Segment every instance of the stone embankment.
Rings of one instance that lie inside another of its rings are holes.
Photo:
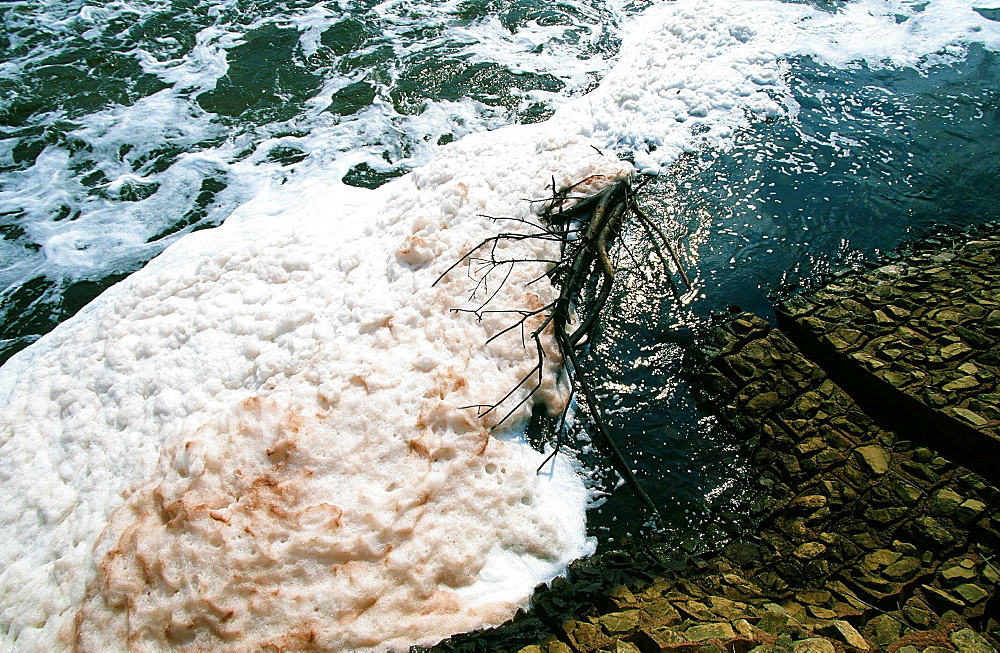
[[[781,323],[799,344],[752,314],[735,315],[719,325],[701,346],[698,373],[706,407],[748,434],[759,500],[752,508],[760,525],[719,552],[693,557],[671,567],[667,557],[647,548],[607,563],[583,562],[570,579],[537,594],[534,611],[514,622],[513,632],[549,632],[540,643],[527,646],[478,645],[467,639],[449,650],[520,650],[521,653],[613,651],[889,651],[891,653],[1000,651],[1000,610],[994,598],[1000,581],[1000,465],[994,456],[1000,421],[1000,235],[915,254],[903,262],[839,278],[823,289],[788,302],[781,311]],[[589,577],[595,565],[605,564],[603,579],[617,576],[622,582],[611,587]]]
[[[1000,356],[1000,245],[995,235],[920,253],[868,273],[845,276],[817,292],[800,296],[779,307],[779,325],[844,388],[860,399],[868,412],[925,440],[941,442],[948,452],[972,465],[986,464],[979,470],[989,474],[1000,448],[1000,391],[997,386]]]

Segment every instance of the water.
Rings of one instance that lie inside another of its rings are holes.
[[[605,79],[641,66],[619,51],[629,36],[673,19],[670,3],[578,1],[326,2],[49,2],[34,0],[0,5],[0,316],[0,360],[6,360],[188,233],[220,225],[234,209],[269,189],[333,176],[349,186],[374,188],[426,163],[447,143],[507,124],[576,119],[588,121],[605,148],[660,176],[648,184],[644,204],[676,240],[695,288],[674,293],[633,233],[625,236],[635,254],[619,251],[619,263],[635,273],[622,275],[588,365],[608,408],[613,429],[677,539],[702,547],[744,526],[747,502],[744,464],[734,435],[698,410],[680,370],[684,352],[712,315],[735,305],[771,317],[771,294],[833,270],[859,264],[942,225],[962,227],[999,219],[1000,8],[994,1],[758,3],[703,3],[695,14],[721,8],[713,28],[734,42],[724,47],[698,32],[662,77],[674,76],[651,105],[632,107],[620,88],[589,114],[571,103]],[[640,514],[623,489],[591,514],[592,530],[611,544],[629,533]]]
[[[269,181],[319,168],[336,170],[347,184],[372,188],[427,161],[437,147],[471,132],[544,119],[560,104],[596,84],[618,45],[615,26],[621,8],[605,2],[560,3],[394,2],[77,2],[13,2],[0,7],[4,56],[0,76],[0,351],[2,361],[74,313],[109,284],[132,272],[185,233],[217,225]]]
[[[605,382],[606,399],[615,407],[613,421],[648,486],[660,497],[675,537],[707,546],[745,527],[748,498],[737,437],[695,409],[689,384],[680,376],[683,351],[699,328],[733,304],[774,321],[772,302],[774,295],[806,286],[821,276],[872,261],[908,240],[925,237],[944,227],[965,228],[1000,219],[1000,152],[995,145],[1000,122],[1000,56],[974,45],[959,65],[940,65],[928,70],[857,67],[843,69],[821,66],[807,58],[791,59],[791,89],[799,110],[797,119],[758,123],[742,133],[729,151],[701,151],[674,166],[671,174],[655,182],[648,199],[682,243],[696,291],[677,302],[668,286],[631,281],[621,285],[617,304],[609,307],[604,340],[596,350],[594,370]],[[639,517],[627,498],[613,510]],[[604,519],[600,525],[611,533],[622,528]]]

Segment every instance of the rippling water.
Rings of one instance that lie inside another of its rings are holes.
[[[654,184],[649,200],[682,243],[697,291],[676,302],[669,287],[635,281],[623,286],[602,341],[595,355],[594,372],[604,378],[606,397],[617,409],[614,422],[648,485],[654,489],[681,539],[724,538],[739,528],[747,501],[743,464],[733,435],[695,409],[688,385],[680,376],[683,351],[699,327],[734,304],[773,320],[771,298],[828,274],[869,262],[909,240],[930,236],[943,227],[965,228],[1000,219],[1000,170],[1000,56],[975,45],[958,61],[919,70],[855,66],[834,69],[800,56],[790,61],[790,84],[797,107],[796,118],[757,123],[739,135],[729,151],[704,150],[685,158]],[[606,516],[603,526],[613,532],[617,525]]]
[[[427,161],[437,147],[471,132],[544,119],[559,105],[595,84],[619,45],[615,25],[622,9],[614,3],[367,2],[58,2],[9,2],[1,6],[3,59],[0,69],[0,319],[0,353],[5,359],[69,316],[108,285],[136,269],[186,232],[217,225],[268,181],[320,167],[337,170],[349,185],[375,187]]]
[[[657,3],[612,1],[267,1],[141,0],[109,3],[31,0],[0,5],[0,360],[7,359],[189,232],[218,225],[265,186],[332,171],[349,185],[374,188],[427,162],[445,143],[511,123],[543,122],[568,101],[593,90],[618,61],[620,45]],[[611,413],[613,428],[677,534],[696,538],[737,528],[746,498],[738,449],[723,428],[697,411],[679,371],[684,348],[711,314],[734,304],[769,316],[771,292],[858,263],[943,225],[963,227],[999,218],[1000,64],[996,52],[1000,6],[991,2],[815,2],[811,15],[775,12],[792,40],[774,37],[773,55],[783,58],[772,96],[782,109],[765,119],[755,116],[658,167],[670,144],[636,133],[607,145],[658,176],[647,188],[646,204],[678,242],[695,290],[675,294],[663,279],[624,275],[589,363]],[[635,512],[623,495],[593,515],[594,529],[613,539]],[[883,43],[864,42],[867,16],[888,21]],[[750,38],[746,21],[734,20],[730,30],[739,41]],[[708,77],[716,58],[703,52]],[[704,132],[717,129],[707,113]]]

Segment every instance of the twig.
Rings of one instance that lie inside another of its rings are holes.
[[[476,281],[469,301],[483,293],[487,297],[475,309],[451,309],[474,314],[481,321],[486,314],[511,314],[520,316],[516,321],[489,337],[488,343],[519,329],[523,346],[527,347],[526,326],[530,318],[543,317],[540,324],[529,333],[535,344],[536,358],[534,366],[497,403],[471,406],[482,417],[499,411],[500,407],[522,393],[513,406],[493,425],[495,429],[508,420],[538,392],[544,381],[545,355],[541,334],[551,327],[569,382],[570,394],[560,416],[553,449],[540,466],[539,471],[560,449],[569,411],[578,386],[583,393],[593,425],[616,470],[654,517],[659,520],[658,510],[642,487],[624,456],[611,436],[600,403],[580,364],[576,351],[583,342],[589,342],[611,293],[617,273],[609,252],[628,219],[635,218],[661,263],[676,294],[668,262],[661,249],[665,249],[688,289],[693,286],[664,231],[638,206],[630,180],[621,180],[593,195],[584,197],[573,194],[577,188],[598,178],[593,176],[560,190],[552,177],[550,197],[529,202],[546,202],[539,213],[540,224],[520,218],[493,218],[518,223],[531,228],[528,233],[503,233],[485,239],[463,255],[437,278],[435,285],[466,261],[469,265],[469,276]],[[532,263],[551,265],[545,272],[525,284],[530,285],[546,277],[560,289],[558,298],[538,310],[486,308],[494,301],[516,265]],[[531,239],[559,241],[561,252],[560,260],[507,257],[498,257],[498,249],[504,241],[517,242]],[[598,294],[587,303],[586,317],[570,332],[579,296],[596,284]],[[490,290],[490,277],[500,266],[505,268],[498,285]],[[629,256],[640,267],[629,249],[623,244]],[[485,248],[488,253],[476,255]]]

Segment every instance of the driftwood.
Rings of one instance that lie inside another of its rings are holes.
[[[566,188],[557,189],[553,178],[551,197],[542,200],[545,204],[538,224],[517,219],[499,218],[529,225],[533,229],[527,233],[502,233],[484,240],[461,257],[436,280],[435,284],[467,261],[481,273],[471,296],[486,296],[476,308],[452,309],[458,312],[471,312],[481,319],[486,314],[506,313],[516,317],[511,324],[492,336],[488,342],[519,329],[526,344],[525,325],[533,316],[542,316],[542,322],[529,333],[537,352],[536,365],[496,404],[471,406],[478,409],[481,417],[497,411],[523,387],[530,386],[530,391],[499,419],[497,426],[503,423],[531,398],[542,385],[545,359],[540,335],[551,325],[571,383],[571,395],[559,419],[553,451],[542,465],[558,453],[573,395],[578,389],[582,393],[600,445],[606,450],[616,470],[658,521],[658,510],[644,490],[608,431],[601,405],[581,366],[577,352],[589,342],[611,291],[617,273],[609,252],[627,221],[634,220],[646,235],[646,240],[668,276],[672,268],[677,270],[689,290],[691,285],[679,258],[665,234],[637,204],[631,179],[624,179],[591,196],[575,196],[574,190],[593,179],[589,178]],[[491,309],[491,303],[517,263],[551,263],[548,272],[528,284],[546,277],[561,290],[558,299],[536,310]],[[516,241],[529,239],[547,240],[561,243],[561,257],[557,260],[498,258],[497,245],[503,241]],[[500,284],[490,293],[485,280],[496,270],[504,270]],[[584,291],[596,288],[596,295],[582,307],[578,305]],[[580,308],[586,317],[574,328],[573,319]]]

